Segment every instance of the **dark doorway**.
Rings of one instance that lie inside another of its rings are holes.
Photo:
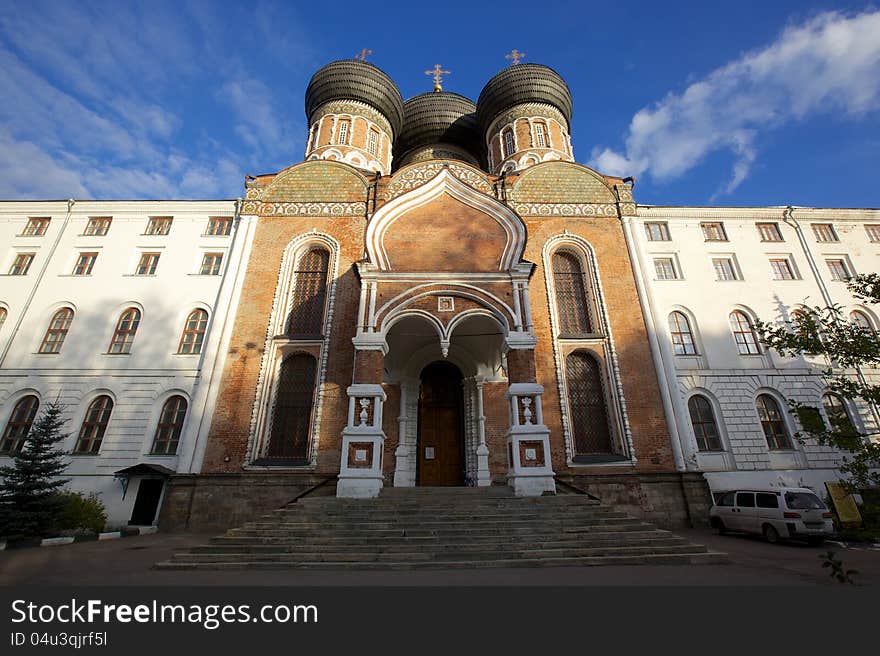
[[[155,519],[165,480],[156,478],[144,478],[140,481],[129,525],[152,525]]]
[[[448,362],[436,362],[429,365],[422,371],[419,405],[418,470],[417,486],[459,486],[464,484],[464,462],[462,374],[456,366]]]

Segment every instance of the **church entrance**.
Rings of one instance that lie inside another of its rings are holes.
[[[464,451],[463,392],[463,377],[461,371],[454,364],[444,361],[430,363],[422,372],[419,400],[417,486],[458,486],[464,484],[465,462]]]

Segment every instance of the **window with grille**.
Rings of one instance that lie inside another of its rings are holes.
[[[375,155],[377,151],[378,138],[378,134],[375,130],[370,130],[369,136],[368,147],[368,151],[371,155]]]
[[[552,260],[553,274],[560,335],[567,335],[589,334],[594,332],[591,301],[588,292],[587,280],[578,258],[572,253],[562,251],[554,253]]]
[[[136,275],[155,275],[160,253],[142,253],[139,260],[136,271]]]
[[[827,259],[826,262],[830,272],[832,280],[841,281],[847,281],[850,277],[848,267],[843,259]]]
[[[9,275],[26,275],[34,259],[34,253],[18,253],[15,258],[9,272]]]
[[[775,280],[791,280],[795,279],[792,267],[790,261],[786,258],[776,258],[770,259],[771,269]]]
[[[756,400],[756,407],[769,449],[774,450],[791,449],[791,440],[778,403],[774,398],[767,394],[760,394]]]
[[[200,354],[205,335],[208,319],[208,314],[205,310],[197,309],[191,312],[187,318],[180,342],[178,352],[182,354]]]
[[[873,324],[866,314],[857,310],[850,312],[850,321],[857,326],[861,328],[872,332],[874,331]]]
[[[87,236],[105,236],[108,232],[112,219],[109,217],[95,217],[93,218],[89,218],[87,224],[84,234]]]
[[[206,253],[203,257],[200,271],[200,275],[219,275],[221,270],[222,258],[223,257],[222,253]]]
[[[779,242],[784,241],[777,223],[758,223],[756,225],[761,241],[766,242]]]
[[[211,217],[208,222],[207,235],[212,236],[227,236],[230,234],[232,225],[232,219],[228,217]]]
[[[22,234],[24,236],[41,236],[45,234],[48,228],[50,222],[50,218],[30,218],[28,221]]]
[[[323,329],[329,259],[329,252],[323,248],[317,247],[310,249],[300,256],[294,274],[294,290],[291,301],[291,310],[287,319],[285,332],[288,337],[311,338],[321,336]]]
[[[140,311],[136,308],[129,308],[123,312],[118,321],[111,342],[109,349],[109,353],[114,354],[129,354],[140,322]]]
[[[545,127],[543,123],[536,123],[535,126],[536,139],[536,143],[537,147],[543,148],[547,147],[547,141],[546,136]]]
[[[299,462],[307,462],[309,458],[309,440],[317,364],[313,356],[302,352],[286,357],[282,363],[276,387],[276,396],[271,421],[270,437],[265,456],[269,459]]]
[[[654,266],[657,280],[669,280],[678,279],[677,271],[674,262],[672,258],[654,258]]]
[[[722,445],[712,406],[708,399],[701,395],[697,394],[688,399],[688,407],[691,421],[699,451],[717,451],[722,450]]]
[[[513,133],[512,131],[508,129],[504,133],[503,137],[504,141],[504,156],[508,157],[515,153],[515,147]]]
[[[74,268],[73,275],[83,276],[84,275],[90,275],[97,257],[97,253],[92,252],[90,253],[80,253]]]
[[[28,395],[19,400],[14,407],[5,429],[0,445],[0,453],[7,454],[19,453],[22,449],[35,418],[39,405],[39,401],[35,395]]]
[[[181,396],[177,395],[171,397],[164,403],[154,437],[151,452],[156,455],[172,455],[176,454],[187,410],[187,401]]]
[[[79,433],[74,452],[80,454],[98,454],[108,424],[113,407],[113,401],[108,395],[102,395],[93,400],[88,408]]]
[[[40,354],[56,354],[60,352],[63,343],[66,337],[74,317],[74,312],[69,308],[63,308],[54,314],[50,322],[39,350]]]
[[[148,221],[146,232],[147,235],[167,235],[169,234],[172,222],[172,217],[150,217]]]
[[[716,280],[723,281],[730,281],[738,279],[737,271],[733,262],[732,258],[713,258],[712,262],[716,277]]]
[[[697,353],[691,327],[688,319],[685,314],[679,311],[674,311],[669,316],[668,321],[675,355],[693,355]]]
[[[644,224],[645,226],[646,233],[648,241],[670,241],[670,234],[667,223],[663,222],[648,222]]]
[[[826,414],[831,424],[831,429],[853,433],[855,429],[843,398],[834,393],[829,392],[822,395],[822,404]]]
[[[348,136],[349,128],[349,120],[341,120],[338,125],[337,141],[335,142],[338,144],[346,144]]]
[[[703,232],[705,241],[728,241],[722,222],[705,222],[700,224]]]
[[[875,243],[880,242],[880,225],[866,225],[865,228],[867,234],[870,241]]]
[[[739,354],[760,354],[757,336],[755,332],[750,318],[744,313],[740,311],[734,311],[729,316],[729,321]]]
[[[571,418],[571,425],[575,454],[584,456],[612,453],[612,443],[600,366],[593,356],[583,351],[575,351],[566,357],[566,378]]]
[[[812,229],[817,242],[838,242],[839,239],[834,229],[832,224],[812,224]]]

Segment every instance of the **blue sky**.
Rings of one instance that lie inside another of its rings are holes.
[[[328,3],[302,2],[81,2],[3,0],[0,32],[0,198],[232,198],[241,195],[243,175],[271,172],[301,160],[307,131],[302,99],[311,74],[329,60],[352,57],[364,47],[374,50],[370,60],[390,74],[406,98],[432,88],[425,70],[438,63],[452,72],[443,87],[476,100],[485,81],[508,63],[503,55],[514,48],[526,53],[526,61],[550,65],[566,78],[574,96],[573,142],[576,159],[605,173],[636,176],[636,201],[664,205],[792,205],[880,207],[880,7],[862,2],[775,1],[695,2],[558,2]]]

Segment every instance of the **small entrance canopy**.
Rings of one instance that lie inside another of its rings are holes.
[[[139,463],[139,464],[119,470],[114,473],[114,479],[121,483],[123,490],[123,500],[126,496],[129,480],[133,477],[156,478],[166,478],[174,474],[175,471],[163,466],[149,463]]]

